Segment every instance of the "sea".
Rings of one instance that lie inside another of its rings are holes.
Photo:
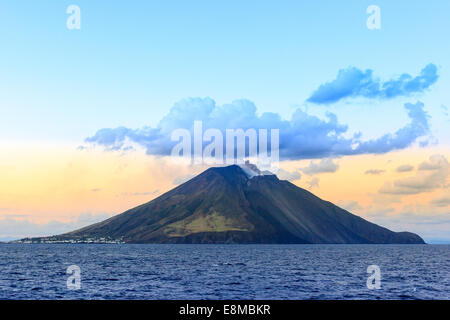
[[[450,299],[450,245],[209,245],[121,244],[0,244],[0,299],[168,299],[237,299],[340,299]]]

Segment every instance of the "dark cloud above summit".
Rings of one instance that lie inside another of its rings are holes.
[[[229,104],[218,105],[211,98],[189,98],[177,102],[155,127],[146,126],[138,129],[123,127],[100,129],[92,136],[85,139],[85,143],[102,146],[107,150],[128,150],[133,143],[145,148],[148,155],[168,156],[176,142],[171,140],[171,134],[176,129],[183,128],[189,130],[193,138],[193,125],[195,120],[201,120],[203,124],[203,131],[209,128],[219,129],[225,138],[226,129],[279,129],[279,148],[281,160],[329,158],[347,155],[370,154],[380,154],[409,147],[419,138],[427,136],[429,132],[428,116],[424,109],[424,104],[418,101],[416,104],[408,103],[404,106],[410,120],[407,124],[392,133],[386,133],[375,139],[361,140],[362,134],[358,133],[352,136],[348,136],[348,126],[339,122],[338,117],[331,112],[327,112],[325,119],[309,114],[301,109],[297,109],[292,115],[290,120],[283,120],[279,114],[270,112],[258,114],[256,106],[250,100],[236,100]]]

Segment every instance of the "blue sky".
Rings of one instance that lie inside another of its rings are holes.
[[[305,104],[306,100],[319,85],[334,79],[340,69],[354,66],[362,70],[372,69],[375,75],[383,79],[406,73],[416,75],[430,62],[439,67],[440,79],[432,94],[422,98],[430,112],[438,114],[442,104],[450,105],[449,93],[445,92],[450,83],[448,73],[450,41],[446,41],[446,30],[450,30],[448,15],[450,3],[446,1],[421,2],[399,1],[281,1],[136,1],[132,3],[104,1],[5,1],[0,4],[0,18],[2,46],[0,53],[1,82],[0,103],[2,114],[0,134],[5,139],[57,139],[79,141],[102,127],[155,125],[168,111],[175,102],[188,97],[212,97],[219,105],[243,98],[253,101],[261,112],[275,110],[288,119],[299,105],[316,114],[323,114],[325,107]],[[394,101],[381,104],[374,113],[373,102],[346,106],[339,103],[327,108],[338,113],[343,122],[351,124],[355,131],[364,128],[367,137],[374,137],[387,130],[368,124],[366,114],[371,112],[376,120],[388,112],[394,116],[384,120],[385,129],[395,130],[408,120],[402,108],[404,101]],[[68,15],[64,12],[69,4],[77,4],[81,9],[81,30],[68,30],[65,25]],[[366,9],[371,3],[381,7],[381,30],[368,30],[366,26]],[[444,123],[434,120],[442,132]]]

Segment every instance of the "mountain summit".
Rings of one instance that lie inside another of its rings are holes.
[[[390,243],[409,244],[420,244],[424,242],[418,235],[406,232],[397,233],[369,222],[329,202],[325,201],[287,181],[279,180],[275,175],[261,171],[248,163],[243,166],[235,165],[211,168],[179,186],[151,201],[101,222],[63,235],[46,238],[55,240],[118,239],[128,243],[281,243],[386,244]]]

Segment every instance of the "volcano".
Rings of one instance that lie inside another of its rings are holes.
[[[335,244],[423,244],[424,242],[418,235],[407,232],[394,232],[365,220],[327,201],[322,200],[310,192],[267,172],[261,172],[255,167],[248,164],[244,166],[235,165],[210,168],[192,179],[151,201],[101,222],[66,234],[47,238],[55,240],[110,239],[119,239],[127,243],[220,243]]]

